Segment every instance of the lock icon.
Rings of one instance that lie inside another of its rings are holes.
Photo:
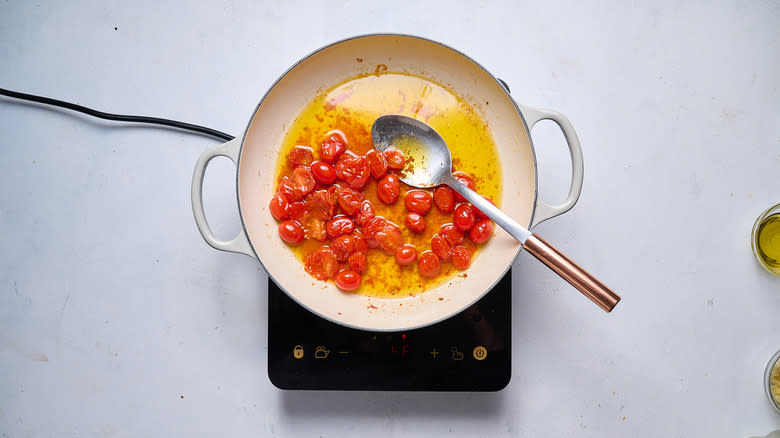
[[[304,350],[302,345],[296,345],[293,350],[293,354],[294,358],[299,359],[301,359],[304,355]]]

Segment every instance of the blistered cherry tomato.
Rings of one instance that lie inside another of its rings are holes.
[[[313,158],[313,151],[310,147],[298,145],[291,150],[292,151],[288,154],[287,158],[293,168],[304,166],[308,166],[312,164]]]
[[[320,148],[320,158],[327,163],[334,163],[346,149],[346,139],[339,133],[334,132],[329,135],[322,142]]]
[[[402,244],[402,234],[400,228],[395,224],[380,216],[368,220],[362,228],[367,245],[371,248],[380,248],[389,255],[393,255],[395,250]]]
[[[466,231],[470,230],[473,226],[475,222],[475,216],[472,205],[468,203],[459,203],[455,208],[453,214],[453,220],[454,224],[458,229],[462,231]]]
[[[367,258],[365,253],[355,252],[348,257],[347,262],[349,269],[362,274],[365,270],[367,266]]]
[[[363,194],[355,190],[348,188],[340,188],[337,193],[337,201],[339,206],[344,213],[351,216],[357,212],[360,207],[363,200]]]
[[[442,187],[437,188],[434,192],[433,199],[436,205],[440,212],[445,213],[449,213],[453,211],[455,204],[455,199],[453,190],[448,187]]]
[[[445,262],[449,260],[452,255],[452,246],[449,242],[443,235],[439,234],[435,234],[431,239],[431,247],[432,251],[436,254],[441,261]]]
[[[376,215],[373,207],[370,201],[364,200],[360,205],[356,215],[355,216],[355,222],[360,226],[364,225],[367,220],[372,218]]]
[[[304,233],[302,227],[297,222],[293,221],[286,220],[281,222],[278,227],[278,231],[281,238],[285,242],[293,244],[298,243],[302,241],[304,237]]]
[[[298,201],[296,202],[290,203],[289,207],[288,218],[299,222],[302,220],[304,215],[306,211],[305,203],[302,201]]]
[[[327,234],[330,239],[334,239],[340,236],[353,233],[354,227],[354,223],[349,217],[345,216],[335,216],[329,221],[326,226],[326,230]]]
[[[404,169],[405,164],[405,160],[404,156],[402,152],[396,149],[388,149],[383,152],[388,163],[388,168],[394,170],[400,170]]]
[[[434,277],[438,275],[441,271],[441,265],[439,260],[437,256],[432,251],[428,250],[421,253],[418,259],[418,267],[420,274],[425,277]]]
[[[335,277],[334,281],[337,287],[342,290],[347,291],[351,291],[357,289],[361,285],[362,279],[360,274],[354,271],[350,270],[345,270],[338,273]]]
[[[483,243],[490,239],[493,229],[493,222],[489,219],[481,219],[475,223],[473,227],[469,232],[469,236],[472,241],[476,243]]]
[[[310,169],[313,176],[316,181],[321,184],[331,184],[336,181],[337,177],[337,173],[334,167],[327,163],[323,161],[314,161],[311,165]]]
[[[385,204],[391,204],[396,201],[400,193],[400,181],[396,175],[392,174],[388,174],[377,183],[376,190],[378,198]]]
[[[463,242],[465,236],[463,232],[457,228],[454,224],[450,223],[446,223],[441,226],[439,233],[444,236],[451,245],[454,246],[458,245]]]
[[[404,200],[406,208],[410,211],[421,215],[425,215],[431,210],[433,199],[430,193],[420,190],[413,190],[406,193]]]
[[[456,180],[457,180],[467,187],[472,190],[476,190],[476,185],[473,178],[468,173],[461,171],[456,171],[452,173]],[[458,193],[453,190],[453,194],[455,198],[456,202],[463,202],[466,200]]]
[[[279,185],[277,191],[285,196],[289,201],[294,202],[301,200],[303,196],[297,187],[290,175],[284,175],[280,178]]]
[[[426,227],[426,222],[424,218],[420,214],[414,213],[409,213],[406,217],[405,221],[406,227],[413,231],[417,233],[421,233],[425,231]]]
[[[284,195],[278,192],[272,197],[269,207],[270,212],[277,221],[281,221],[288,218],[290,209],[290,203]]]
[[[311,239],[319,241],[323,241],[327,240],[326,225],[326,221],[316,218],[309,214],[306,214],[304,220],[303,226],[304,234],[305,239]]]
[[[322,221],[327,221],[335,214],[336,200],[333,194],[327,190],[317,190],[306,197],[304,201],[305,211],[306,211],[305,216],[318,219]]]
[[[354,252],[354,242],[351,235],[342,235],[332,240],[330,246],[331,249],[334,253],[338,261],[346,261],[350,255]]]
[[[335,167],[337,172],[338,178],[342,180],[348,184],[350,188],[357,190],[362,190],[370,178],[370,171],[367,160],[363,157],[357,156],[349,152],[342,155],[342,157],[336,162]]]
[[[315,251],[306,258],[305,270],[314,277],[319,280],[326,280],[336,275],[338,268],[338,262],[334,253],[329,247],[322,247]]]
[[[354,253],[363,253],[363,254],[367,253],[368,246],[364,237],[359,231],[355,231],[352,235],[353,240],[354,244]]]
[[[407,265],[413,263],[417,258],[417,250],[413,245],[409,244],[405,244],[396,248],[394,255],[396,260],[399,265]]]
[[[368,162],[371,174],[374,178],[378,180],[382,178],[387,172],[388,168],[388,163],[383,152],[376,150],[372,150],[366,153],[365,157]]]
[[[305,167],[299,167],[293,170],[292,179],[295,188],[299,193],[302,197],[306,195],[311,192],[314,188],[316,183],[314,178],[309,169]]]
[[[454,267],[459,270],[464,270],[468,268],[470,264],[471,258],[471,252],[466,247],[458,245],[453,249],[451,261]]]

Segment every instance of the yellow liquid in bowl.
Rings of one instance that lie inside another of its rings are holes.
[[[775,213],[762,220],[757,229],[755,240],[755,248],[758,256],[762,262],[771,269],[780,270],[780,213]]]

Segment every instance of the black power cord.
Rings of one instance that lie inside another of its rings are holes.
[[[17,92],[0,88],[0,95],[64,108],[83,113],[95,117],[114,121],[131,122],[162,125],[190,131],[220,139],[226,141],[232,140],[234,137],[230,135],[210,128],[167,119],[143,116],[123,115],[107,113],[99,111],[79,105],[50,98]]]

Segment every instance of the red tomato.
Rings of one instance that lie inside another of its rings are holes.
[[[395,224],[380,216],[368,220],[363,228],[367,245],[371,248],[380,248],[389,255],[393,255],[397,247],[401,246],[402,242],[402,234],[400,228]]]
[[[346,151],[346,140],[340,132],[331,132],[321,144],[320,149],[320,158],[327,163],[334,163],[342,153]]]
[[[458,181],[472,190],[476,190],[476,185],[473,178],[468,173],[461,171],[456,171],[452,174]],[[463,202],[466,200],[458,193],[454,191],[453,192],[454,197],[457,202]]]
[[[354,252],[354,242],[351,235],[342,235],[332,240],[330,246],[331,249],[334,253],[338,261],[346,261],[350,255]]]
[[[465,247],[460,245],[453,248],[452,259],[452,263],[455,268],[459,270],[464,270],[468,268],[470,264],[471,258],[471,252]]]
[[[460,230],[452,223],[446,223],[441,226],[439,233],[446,238],[449,243],[453,246],[458,245],[463,242],[464,238],[464,233]]]
[[[339,206],[344,213],[351,216],[355,214],[359,209],[363,200],[363,194],[355,190],[348,188],[339,188],[337,195],[337,201]]]
[[[272,197],[269,207],[270,212],[275,219],[279,221],[289,218],[290,207],[290,203],[284,195],[278,192]]]
[[[438,209],[443,213],[449,213],[453,211],[455,204],[455,199],[453,190],[448,187],[441,186],[437,188],[434,192],[433,199]]]
[[[363,254],[367,253],[367,249],[368,249],[366,241],[362,234],[359,231],[355,231],[352,235],[353,240],[354,244],[354,253],[363,253]]]
[[[470,230],[473,226],[475,222],[475,216],[472,205],[468,203],[460,203],[455,207],[453,215],[453,220],[454,224],[458,229],[462,231],[466,231]]]
[[[304,232],[301,226],[297,222],[293,221],[286,220],[281,222],[278,227],[278,231],[281,238],[285,242],[294,244],[301,242],[304,238]]]
[[[437,256],[432,251],[428,250],[421,253],[418,259],[418,267],[420,274],[425,277],[434,277],[438,275],[441,271],[441,265],[439,260]]]
[[[364,200],[360,205],[359,209],[355,217],[355,222],[360,226],[364,225],[366,221],[374,217],[375,217],[375,212],[373,207],[370,201]]]
[[[290,203],[288,218],[296,221],[301,222],[306,211],[305,202],[303,201],[296,202]]]
[[[362,279],[359,273],[351,270],[345,270],[338,273],[335,278],[334,281],[337,287],[342,290],[347,291],[351,291],[356,289],[361,286]]]
[[[477,219],[485,219],[489,217],[486,215],[480,210],[475,207],[474,208],[474,212]],[[485,198],[489,203],[495,206],[495,203],[489,198]]]
[[[400,181],[396,175],[392,174],[388,174],[378,182],[376,189],[377,195],[382,202],[386,204],[391,204],[396,201],[400,193]]]
[[[305,217],[303,225],[304,233],[304,237],[308,239],[312,239],[320,241],[324,241],[327,240],[326,226],[326,222],[307,214]]]
[[[420,214],[414,213],[409,213],[406,217],[405,222],[406,226],[411,230],[416,233],[421,233],[425,231],[426,226],[426,222],[424,218]]]
[[[319,280],[326,280],[336,275],[338,268],[338,262],[335,255],[331,249],[327,247],[322,247],[311,254],[307,257],[305,265],[305,270],[314,277]]]
[[[402,152],[396,149],[388,149],[383,152],[388,163],[388,168],[394,170],[402,170],[405,165],[405,160],[404,156]]]
[[[362,274],[365,270],[367,266],[367,261],[366,254],[359,252],[355,252],[348,257],[347,262],[349,269]]]
[[[289,175],[285,175],[280,178],[278,189],[277,191],[285,196],[288,200],[292,202],[299,201],[303,197],[302,193],[298,191],[297,186]]]
[[[383,152],[375,150],[372,150],[366,153],[365,157],[368,162],[371,174],[374,178],[378,180],[384,176],[387,172],[388,168],[388,163]]]
[[[335,167],[337,172],[338,178],[346,182],[352,189],[361,190],[365,187],[370,177],[370,170],[367,160],[363,157],[356,156],[350,152],[342,155],[340,159],[336,162]]]
[[[431,240],[431,246],[432,250],[438,257],[441,261],[446,262],[451,258],[452,254],[452,246],[444,236],[440,234],[435,234]]]
[[[329,164],[322,161],[314,161],[311,165],[310,169],[315,181],[321,184],[331,184],[335,182],[337,178],[337,173],[335,169]]]
[[[306,211],[305,216],[317,219],[323,221],[327,221],[335,214],[336,200],[332,193],[327,190],[317,190],[306,197],[304,201]]]
[[[313,190],[315,186],[316,182],[313,176],[308,168],[304,167],[299,167],[293,170],[292,179],[295,189],[300,193],[301,197],[305,196]]]
[[[329,221],[326,226],[326,230],[327,234],[330,239],[334,239],[340,236],[353,233],[354,227],[354,223],[349,217],[345,216],[335,216]]]
[[[481,219],[474,224],[473,228],[469,231],[469,236],[472,241],[476,243],[483,243],[490,239],[493,229],[493,222],[489,219]]]
[[[406,193],[404,201],[406,208],[410,211],[421,215],[425,215],[431,210],[433,199],[430,193],[420,190],[413,190]]]
[[[313,151],[310,147],[298,145],[297,144],[290,152],[287,156],[288,161],[289,161],[293,168],[304,166],[310,166],[313,160]]]
[[[394,255],[396,260],[399,265],[408,265],[414,262],[417,258],[417,250],[413,245],[409,244],[405,244],[400,246],[395,250]]]

